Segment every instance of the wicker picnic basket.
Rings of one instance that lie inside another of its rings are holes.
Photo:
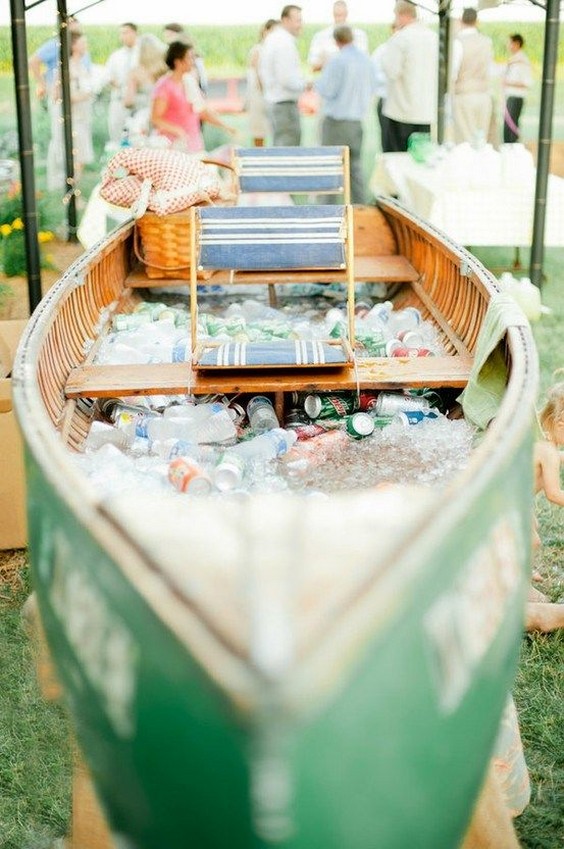
[[[137,257],[145,266],[147,277],[154,279],[172,278],[189,279],[190,273],[190,209],[180,211],[162,216],[152,212],[147,212],[136,222],[134,238],[134,250]]]

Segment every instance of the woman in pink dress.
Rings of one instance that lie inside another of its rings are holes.
[[[190,81],[193,68],[193,51],[191,45],[177,41],[169,45],[165,58],[169,72],[160,78],[155,85],[152,97],[151,123],[158,133],[169,138],[175,148],[183,149],[191,153],[197,153],[205,149],[200,124],[201,120],[208,121],[231,134],[235,131],[223,122],[215,113],[207,108],[201,96],[189,98],[186,92],[191,90],[185,84]]]

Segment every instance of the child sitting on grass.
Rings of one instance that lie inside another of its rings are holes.
[[[545,438],[537,441],[534,448],[535,493],[543,492],[549,501],[560,506],[564,506],[564,492],[560,484],[560,466],[564,456],[559,449],[564,443],[564,382],[559,382],[549,389],[546,402],[539,415],[539,422]],[[526,626],[527,630],[550,631],[564,626],[564,605],[545,603],[543,595],[532,589],[527,606]],[[533,533],[533,543],[535,547],[541,545],[536,526]]]

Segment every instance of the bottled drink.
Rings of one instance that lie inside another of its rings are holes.
[[[124,412],[128,412],[133,415],[140,414],[146,414],[158,418],[160,414],[151,410],[147,407],[142,405],[127,404],[118,398],[105,398],[98,399],[95,406],[102,418],[113,423],[116,421],[120,413]]]
[[[222,443],[231,441],[235,439],[237,434],[237,430],[233,420],[228,411],[223,405],[220,405],[221,409],[193,426],[193,437],[195,442],[200,443]]]
[[[413,330],[421,324],[422,318],[420,311],[414,307],[406,307],[406,308],[390,314],[388,325],[391,332],[395,334],[403,330]]]
[[[236,436],[236,427],[227,409],[221,404],[207,404],[205,405],[194,405],[192,412],[186,407],[184,411],[185,415],[176,416],[172,415],[148,422],[147,434],[151,441],[163,441],[169,439],[175,439],[195,443],[207,443],[222,442],[233,440]]]
[[[223,455],[213,473],[213,482],[217,489],[221,491],[228,491],[236,488],[242,482],[245,470],[245,461],[243,457],[233,451],[229,451]]]
[[[255,396],[248,401],[247,410],[247,414],[252,430],[257,434],[261,434],[276,428],[280,428],[280,424],[272,403],[266,396]]]
[[[296,441],[297,437],[294,431],[276,428],[257,436],[248,441],[237,444],[230,451],[242,457],[246,460],[252,460],[257,459],[268,460],[273,459],[286,453]]]
[[[96,420],[92,422],[89,432],[85,441],[85,450],[97,450],[104,445],[112,444],[122,450],[126,450],[132,444],[133,438],[132,432],[117,428],[109,423]]]

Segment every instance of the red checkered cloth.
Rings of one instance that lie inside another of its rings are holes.
[[[129,208],[137,206],[132,211],[137,218],[148,209],[161,216],[177,212],[199,203],[212,201],[218,198],[220,193],[220,183],[214,168],[203,163],[191,155],[181,151],[140,148],[124,148],[113,156],[102,176],[100,195],[103,199],[115,205]]]

